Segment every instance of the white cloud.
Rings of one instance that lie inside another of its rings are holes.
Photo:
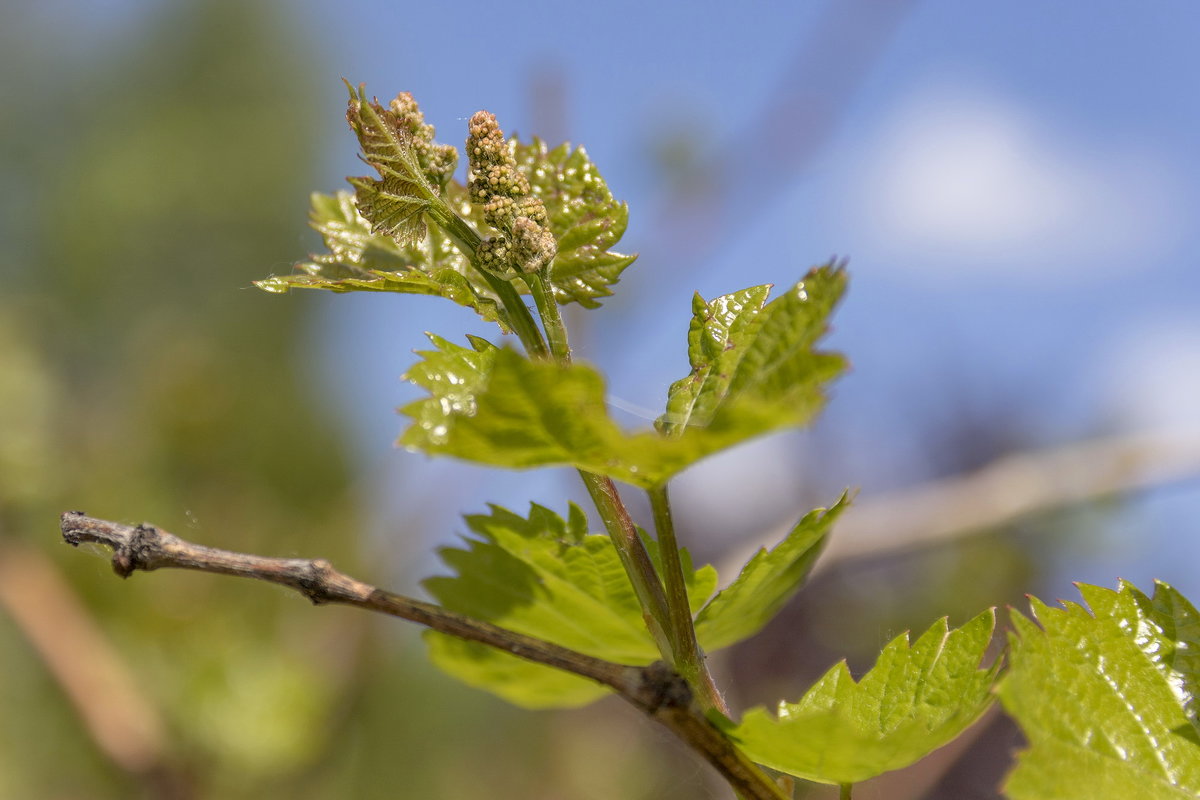
[[[1064,130],[1037,119],[1031,111],[977,90],[938,88],[909,98],[884,126],[878,139],[868,147],[852,186],[848,212],[875,256],[887,255],[887,261],[936,272],[1001,271],[1011,277],[1054,278],[1121,267],[1123,260],[1164,251],[1180,233],[1174,209],[1178,204],[1164,161],[1134,149],[1102,142],[1102,132]]]

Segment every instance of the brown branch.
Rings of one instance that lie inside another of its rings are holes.
[[[112,565],[117,574],[126,578],[134,572],[170,568],[188,569],[251,578],[287,586],[308,597],[314,604],[339,603],[402,618],[452,636],[490,646],[519,657],[585,677],[604,685],[668,728],[719,771],[732,786],[748,800],[785,800],[784,793],[704,715],[687,682],[661,661],[646,667],[621,665],[593,657],[441,608],[437,605],[394,594],[362,582],[334,569],[328,561],[263,557],[197,545],[149,525],[130,526],[89,517],[81,512],[65,512],[60,519],[64,539],[73,546],[90,541],[112,549]]]

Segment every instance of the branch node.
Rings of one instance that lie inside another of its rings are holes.
[[[76,533],[75,527],[71,523],[77,518],[86,517],[86,512],[79,510],[65,511],[60,516],[60,521],[61,527],[65,541],[73,547],[77,547],[81,544],[82,540]]]
[[[128,540],[114,549],[112,559],[112,566],[117,575],[126,578],[139,569],[147,569],[146,554],[153,545],[151,540],[159,535],[158,529],[151,525],[143,523],[134,528]]]
[[[670,666],[662,661],[656,661],[643,669],[641,673],[641,693],[647,706],[647,711],[652,714],[664,708],[688,709],[694,700],[694,692],[685,679]]]
[[[337,573],[330,561],[326,559],[313,559],[308,562],[307,574],[299,580],[300,591],[315,605],[322,605],[330,602],[328,594],[329,578]]]

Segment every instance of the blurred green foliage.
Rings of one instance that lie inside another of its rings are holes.
[[[311,87],[325,83],[304,33],[280,6],[231,0],[198,0],[166,7],[90,36],[78,20],[54,19],[64,9],[0,8],[0,71],[14,77],[0,86],[8,123],[0,131],[0,417],[0,560],[7,546],[34,551],[61,572],[150,705],[166,722],[164,777],[129,774],[104,756],[21,625],[0,602],[0,800],[35,798],[464,797],[481,789],[502,797],[691,797],[707,778],[665,782],[681,757],[640,750],[626,729],[633,712],[602,703],[584,730],[562,738],[554,730],[572,719],[528,714],[452,684],[431,670],[411,631],[346,609],[314,609],[295,595],[253,583],[174,572],[117,581],[103,562],[66,552],[58,542],[56,515],[70,507],[117,519],[153,521],[203,543],[268,554],[329,557],[347,571],[361,572],[362,520],[341,428],[322,408],[298,367],[316,297],[271,298],[249,288],[263,273],[282,272],[314,244],[300,237],[328,109]],[[386,583],[378,568],[364,575]]]
[[[24,76],[26,92],[12,96],[3,135],[5,205],[17,209],[0,267],[7,289],[0,298],[0,536],[45,552],[85,594],[85,604],[171,732],[165,756],[200,796],[238,797],[310,761],[325,744],[324,723],[339,693],[337,634],[353,655],[356,639],[279,594],[229,581],[143,579],[120,585],[94,559],[66,558],[55,546],[54,519],[67,506],[194,530],[207,542],[270,552],[317,552],[353,564],[355,521],[346,459],[334,421],[320,418],[294,361],[308,308],[302,303],[268,303],[245,289],[265,264],[286,264],[296,251],[296,231],[317,143],[296,34],[265,5],[219,2],[178,6],[141,25],[122,54],[100,47],[90,57],[68,56],[57,70],[44,55],[81,34],[49,27],[32,12],[9,11],[3,71]],[[7,620],[1,630],[0,793],[7,797],[131,797],[130,778],[99,758],[25,639]],[[295,636],[298,616],[307,613],[311,631]],[[18,42],[22,28],[51,35]]]

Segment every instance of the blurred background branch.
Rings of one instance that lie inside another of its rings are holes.
[[[166,748],[168,741],[166,726],[158,709],[150,704],[148,696],[138,685],[133,673],[54,564],[40,550],[0,538],[0,610],[11,617],[71,703],[97,750],[141,787],[141,794],[148,798],[188,798],[188,782],[178,773]]]
[[[873,559],[939,545],[955,538],[1007,528],[1024,516],[1048,512],[1200,477],[1200,436],[1185,430],[1112,436],[1044,450],[1007,454],[975,471],[869,497],[858,498],[840,518],[836,530],[815,568],[820,570],[858,559]],[[752,542],[736,548],[723,559],[721,574],[731,574],[759,548],[774,546],[791,528],[795,521],[770,529]],[[796,510],[796,518],[807,512],[807,507]]]

